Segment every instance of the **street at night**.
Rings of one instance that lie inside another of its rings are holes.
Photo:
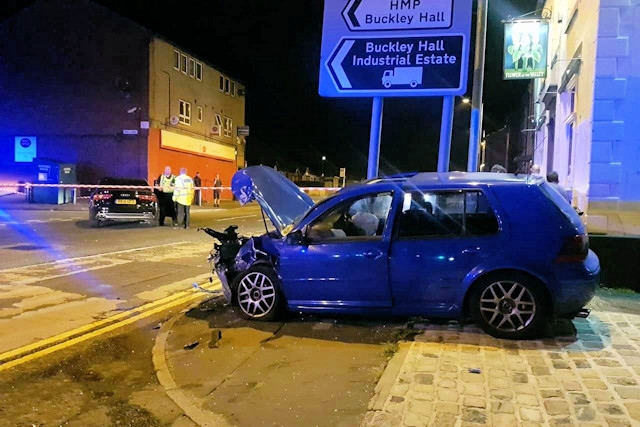
[[[640,427],[640,132],[635,131],[640,94],[640,0],[239,0],[182,2],[175,0],[5,0],[0,7],[0,427],[532,427]]]
[[[1,426],[96,426],[293,425],[350,426],[420,425],[419,419],[431,420],[427,425],[454,425],[461,420],[469,425],[512,425],[528,422],[546,424],[634,425],[639,409],[636,398],[640,358],[636,357],[640,336],[640,317],[632,313],[637,302],[614,293],[603,294],[592,303],[596,310],[587,320],[561,321],[541,340],[518,342],[493,339],[468,323],[430,322],[426,319],[307,316],[291,313],[283,321],[262,323],[241,320],[220,296],[217,279],[210,283],[206,257],[213,240],[195,228],[199,226],[225,227],[237,223],[240,233],[259,233],[265,228],[256,206],[241,207],[235,202],[226,202],[222,209],[194,208],[192,229],[152,228],[144,224],[118,224],[89,229],[83,205],[52,210],[28,210],[29,204],[4,202],[1,272],[3,291],[2,305]],[[193,281],[209,291],[193,289]]]

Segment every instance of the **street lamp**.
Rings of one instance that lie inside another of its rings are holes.
[[[326,156],[322,156],[322,175],[320,176],[324,177],[324,164],[326,160]]]
[[[467,104],[468,104],[472,101],[468,98],[464,97],[463,99],[462,97],[462,103]]]

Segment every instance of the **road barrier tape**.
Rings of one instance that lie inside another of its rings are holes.
[[[0,354],[0,371],[2,371],[63,349],[127,325],[179,305],[185,304],[209,294],[221,295],[220,285],[219,281],[215,279],[211,285],[208,278],[199,286],[208,291],[206,294],[192,289],[184,290],[169,296],[143,305],[58,335]]]
[[[80,189],[145,189],[143,190],[156,189],[160,190],[164,187],[158,186],[142,186],[110,185],[73,184],[57,184],[35,183],[4,183],[0,182],[0,188],[11,189],[15,192],[25,193],[15,190],[22,188],[28,189],[39,188],[57,188]],[[300,189],[306,192],[313,191],[337,191],[341,189],[341,187],[300,187]],[[203,187],[194,187],[194,190],[211,190],[230,191],[232,187],[215,187],[205,186]]]

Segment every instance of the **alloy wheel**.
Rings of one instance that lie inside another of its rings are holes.
[[[261,272],[251,272],[241,279],[237,290],[238,296],[237,300],[239,306],[244,313],[253,318],[260,318],[270,313],[276,302],[276,289],[270,278],[265,274]]]
[[[524,285],[516,281],[496,281],[486,287],[480,296],[480,312],[483,318],[491,327],[503,332],[512,332],[519,331],[529,326],[536,316],[536,300],[530,290]]]

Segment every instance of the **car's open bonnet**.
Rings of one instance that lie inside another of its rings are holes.
[[[314,204],[313,200],[296,185],[283,175],[272,168],[264,166],[251,166],[235,173],[232,178],[231,187],[233,193],[242,205],[256,200],[277,229],[278,233],[283,234],[283,230],[299,216],[303,214]]]

